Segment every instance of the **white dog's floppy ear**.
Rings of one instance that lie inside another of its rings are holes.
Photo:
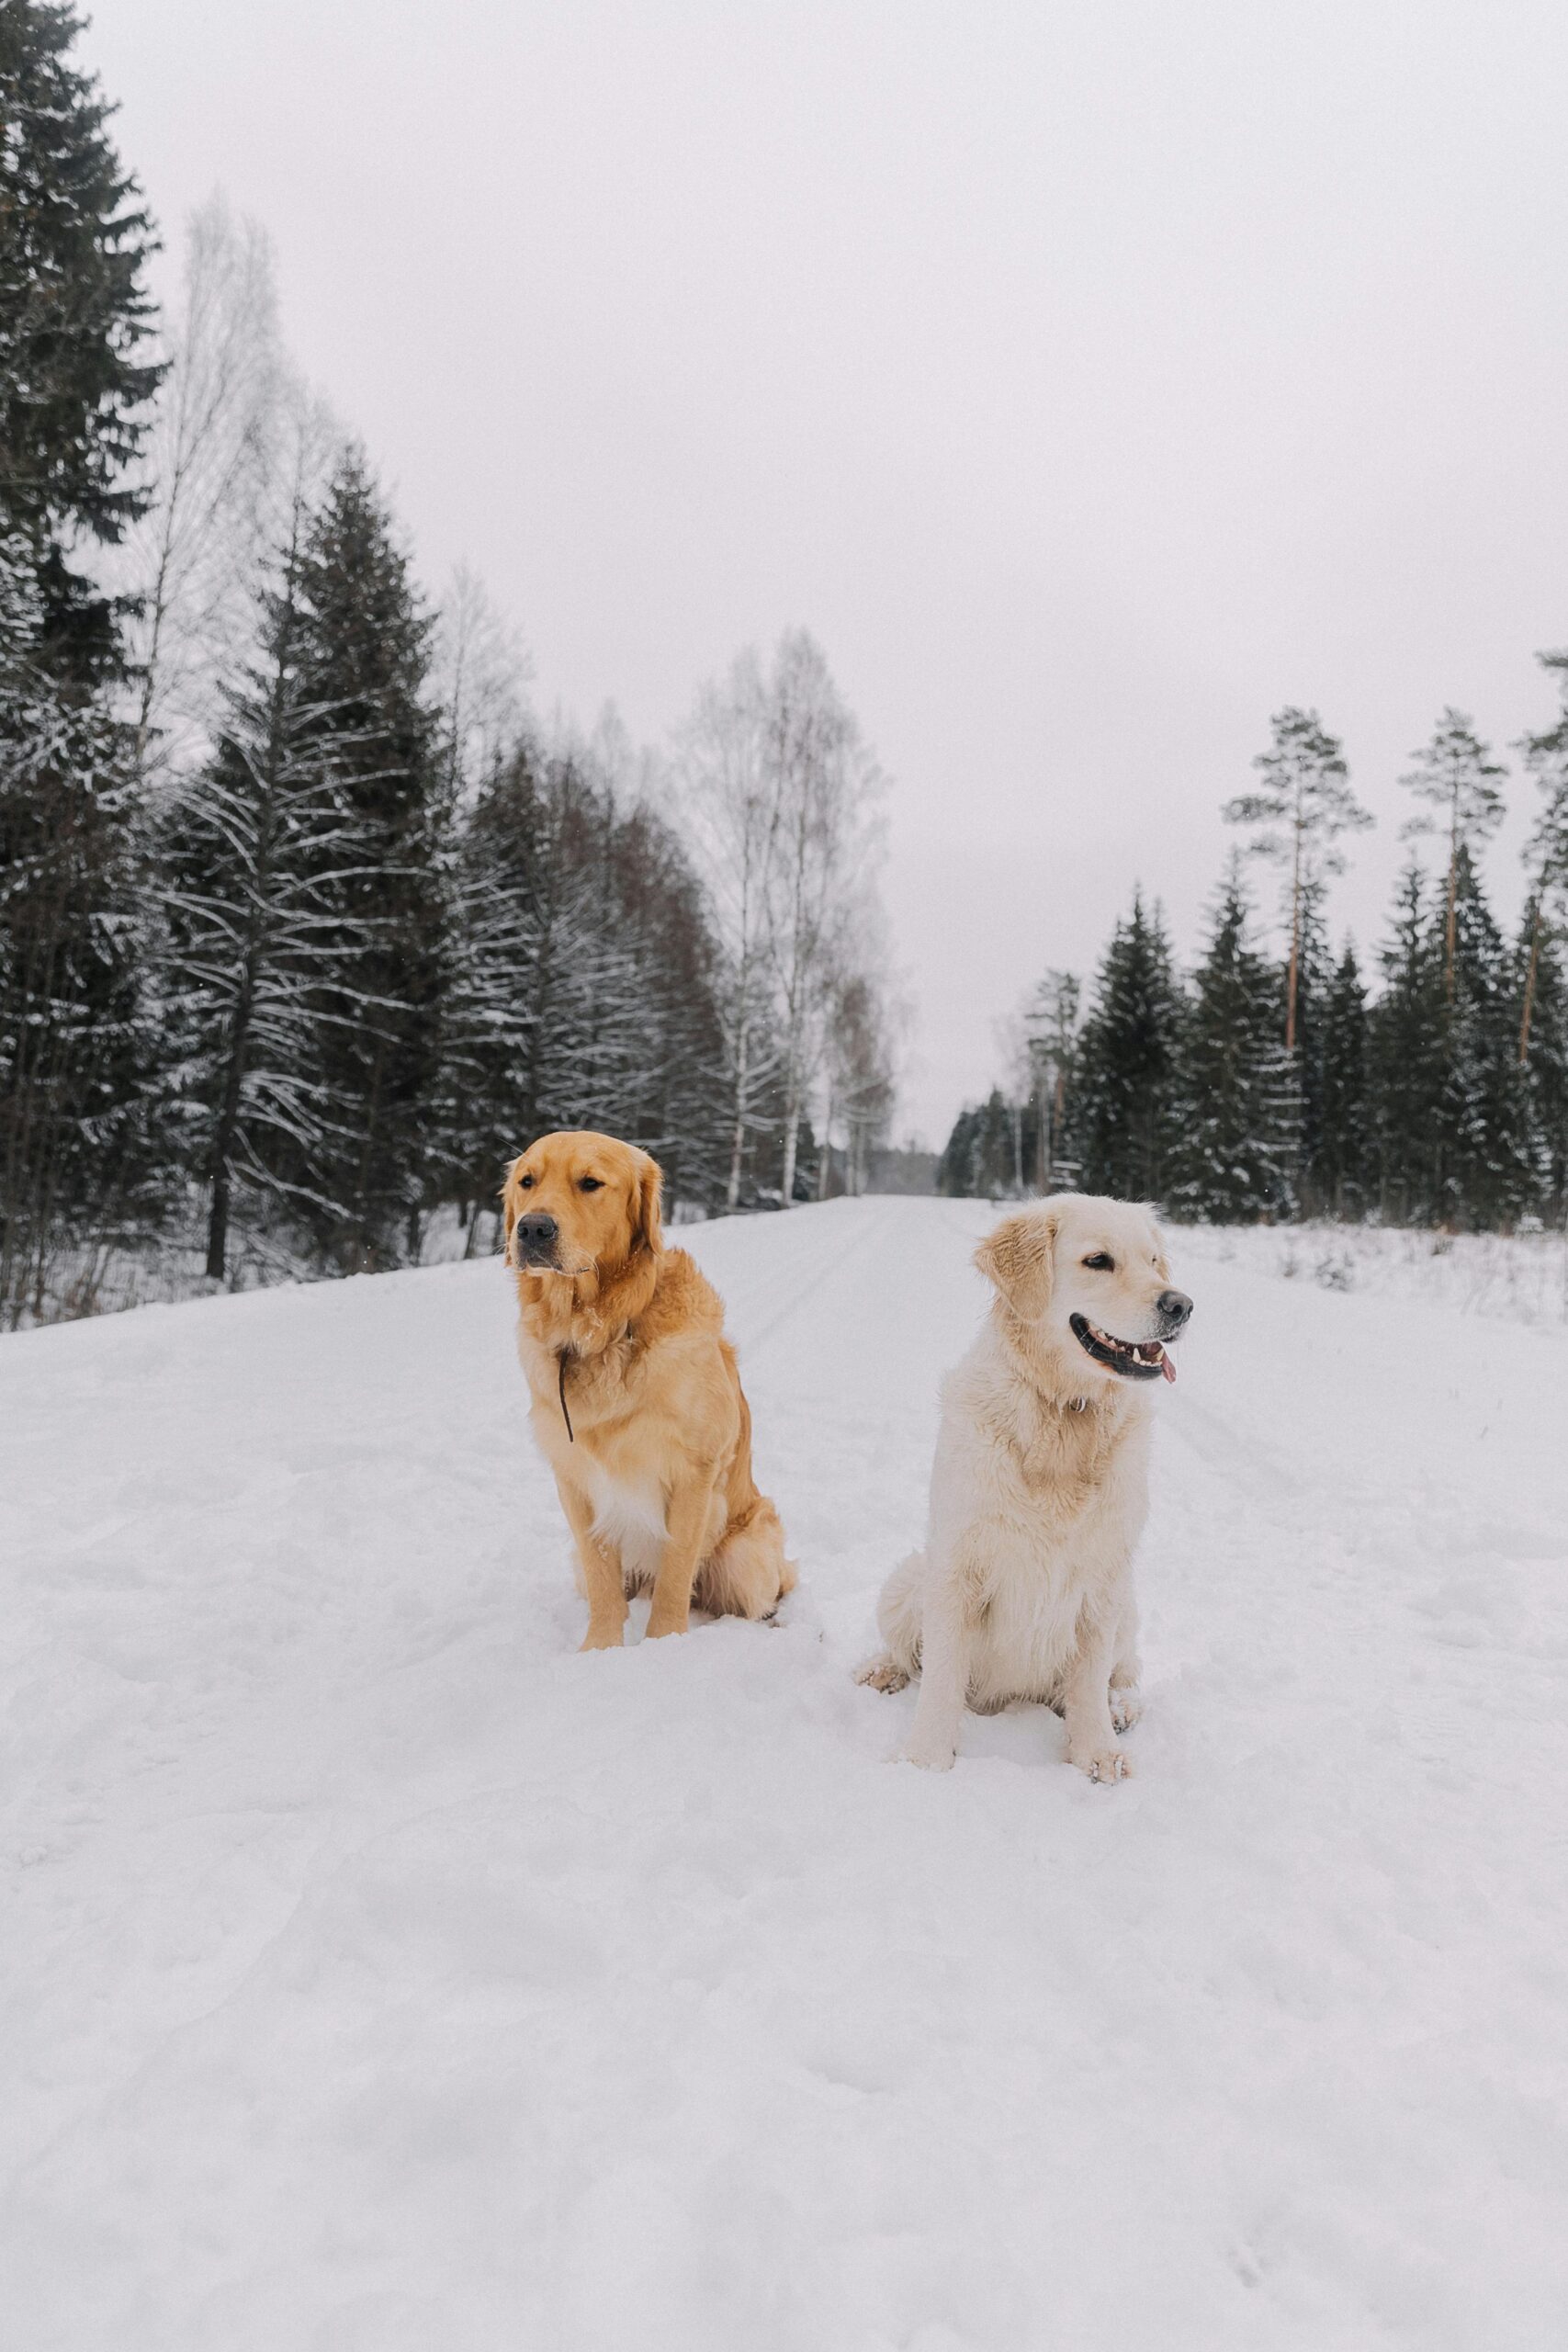
[[[975,1255],[976,1265],[1019,1315],[1032,1318],[1042,1316],[1050,1301],[1059,1221],[1052,1212],[1036,1208],[1015,1214],[1000,1221],[980,1245]]]

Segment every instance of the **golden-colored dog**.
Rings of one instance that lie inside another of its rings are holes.
[[[629,1594],[651,1588],[650,1637],[685,1631],[692,1601],[709,1612],[766,1617],[796,1582],[777,1511],[752,1481],[750,1415],[718,1297],[687,1253],[663,1246],[660,1204],[661,1171],[648,1153],[602,1134],[578,1130],[542,1136],[511,1165],[503,1190],[507,1260],[515,1271],[520,1306],[519,1353],[532,1394],[531,1426],[554,1475],[577,1549],[580,1587],[590,1607],[584,1649],[621,1645]]]

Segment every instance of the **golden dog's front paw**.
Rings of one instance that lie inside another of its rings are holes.
[[[1144,1712],[1141,1692],[1135,1685],[1111,1686],[1108,1695],[1112,1726],[1118,1735],[1123,1734],[1136,1724]]]
[[[1131,1759],[1119,1747],[1089,1753],[1072,1753],[1067,1759],[1096,1783],[1110,1783],[1130,1777],[1133,1770]]]
[[[580,1646],[579,1654],[615,1647],[623,1646],[623,1631],[621,1625],[606,1626],[595,1626],[591,1624]]]
[[[897,1664],[890,1655],[884,1653],[863,1663],[855,1669],[854,1679],[859,1684],[887,1694],[897,1693],[908,1686],[911,1677]]]

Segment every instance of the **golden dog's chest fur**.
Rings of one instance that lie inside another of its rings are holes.
[[[590,1605],[589,1647],[619,1643],[629,1593],[651,1589],[650,1634],[684,1630],[692,1602],[713,1613],[765,1616],[795,1581],[775,1509],[752,1479],[750,1418],[718,1296],[686,1252],[664,1248],[658,1213],[659,1171],[647,1155],[608,1137],[584,1134],[545,1137],[514,1163],[506,1189],[508,1246],[526,1205],[538,1204],[558,1222],[561,1266],[517,1266],[520,1356],[531,1392],[532,1429],[553,1471],[577,1548],[579,1585]],[[583,1194],[583,1170],[597,1182]]]

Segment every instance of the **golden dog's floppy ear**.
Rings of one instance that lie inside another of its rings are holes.
[[[1031,1318],[1043,1315],[1049,1302],[1054,1276],[1055,1250],[1059,1226],[1055,1215],[1037,1208],[1013,1214],[1000,1221],[976,1249],[974,1262],[1019,1315]]]
[[[633,1250],[643,1245],[655,1257],[662,1249],[661,1198],[662,1170],[650,1155],[640,1153],[632,1210]]]
[[[504,1255],[507,1264],[512,1262],[512,1244],[514,1227],[521,1209],[521,1194],[517,1181],[517,1170],[525,1155],[519,1155],[508,1167],[501,1192],[502,1204],[504,1235]]]

